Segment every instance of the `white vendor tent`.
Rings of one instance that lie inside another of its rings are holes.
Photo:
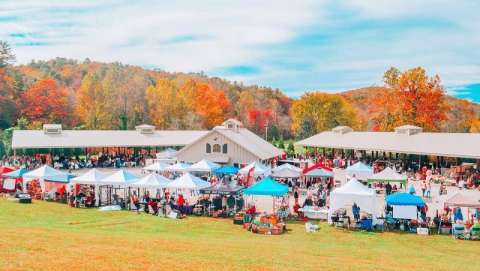
[[[157,189],[161,188],[165,188],[171,182],[173,182],[171,180],[167,178],[155,173],[151,173],[141,178],[137,181],[133,183],[130,185],[131,187],[142,188],[157,188]]]
[[[177,153],[176,149],[168,148],[167,149],[161,152],[156,154],[156,158],[159,159],[171,159],[175,157],[176,157]]]
[[[43,165],[43,166],[23,174],[22,179],[23,177],[23,186],[26,190],[26,182],[33,180],[38,179],[42,190],[45,191],[45,181],[64,183],[68,183],[71,176],[74,176],[62,172],[51,167],[47,165]]]
[[[353,205],[355,203],[359,206],[361,210],[373,215],[375,217],[376,212],[377,208],[376,207],[377,203],[375,190],[369,188],[360,183],[359,181],[353,178],[342,186],[332,191],[330,196],[330,200],[329,219],[333,213],[338,209]]]
[[[185,164],[185,163],[178,162],[178,163],[171,165],[166,168],[165,167],[165,171],[176,172],[186,172],[190,166],[189,164]]]
[[[190,166],[188,169],[189,172],[212,172],[221,167],[220,165],[211,161],[206,159],[202,159],[202,160]]]
[[[98,184],[101,180],[108,176],[108,175],[94,168],[83,174],[70,180],[71,183],[81,184],[90,185],[94,185]]]
[[[387,166],[384,170],[371,176],[368,178],[368,182],[398,182],[406,184],[407,178],[406,176],[398,173],[391,168]]]
[[[346,168],[345,173],[350,177],[354,177],[359,180],[366,180],[374,174],[373,168],[369,167],[371,166],[366,165],[361,162],[358,162]]]
[[[167,188],[176,189],[197,190],[201,190],[199,189],[210,187],[211,185],[210,183],[199,178],[189,173],[185,173],[180,177],[174,180],[167,185]]]
[[[112,186],[116,185],[126,187],[132,186],[130,185],[140,179],[137,176],[133,174],[128,171],[122,169],[108,176],[101,180],[98,184],[101,185],[112,185]]]
[[[272,176],[276,178],[298,178],[301,176],[302,170],[301,168],[294,166],[290,164],[286,163],[277,167],[272,170]]]
[[[144,170],[149,171],[163,171],[170,165],[160,162],[156,162],[143,168]]]
[[[243,175],[248,175],[248,173],[253,167],[254,169],[254,176],[267,176],[271,174],[271,169],[258,161],[255,161],[244,167],[239,170],[239,173]]]

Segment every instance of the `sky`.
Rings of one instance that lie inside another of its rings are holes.
[[[306,91],[320,90],[334,92],[382,84],[382,74],[393,65],[402,70],[419,66],[424,67],[430,75],[438,74],[450,94],[480,102],[480,1],[466,0],[362,0],[295,0],[244,0],[240,1],[182,0],[171,1],[117,0],[74,1],[70,0],[0,0],[0,40],[8,40],[16,55],[18,65],[34,60],[46,60],[59,57],[123,63],[175,72],[199,72],[249,84],[254,84],[282,89],[288,96],[297,97]]]

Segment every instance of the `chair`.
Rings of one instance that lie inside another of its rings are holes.
[[[307,233],[316,232],[320,229],[319,225],[313,224],[309,222],[308,222],[306,223],[305,224],[305,228]]]
[[[464,238],[465,230],[465,229],[464,225],[460,224],[454,224],[452,227],[452,234],[455,239]]]

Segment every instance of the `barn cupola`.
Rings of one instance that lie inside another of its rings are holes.
[[[222,124],[225,128],[230,129],[236,132],[238,132],[241,127],[243,126],[241,122],[235,119],[228,119]]]

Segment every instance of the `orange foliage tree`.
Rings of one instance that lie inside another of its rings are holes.
[[[47,78],[40,80],[22,94],[22,113],[29,121],[32,127],[38,127],[45,123],[60,123],[69,124],[68,118],[71,110],[70,109],[68,94],[64,87],[60,86],[53,78],[47,76]]]
[[[203,127],[209,129],[216,125],[220,124],[225,120],[228,109],[230,104],[224,93],[222,91],[216,90],[207,84],[198,85],[196,94],[194,95],[195,103],[195,112],[201,116]]]
[[[408,124],[416,125],[421,127],[428,131],[438,131],[445,120],[447,120],[447,112],[449,108],[445,102],[445,92],[440,83],[440,79],[438,76],[428,77],[425,70],[421,67],[417,67],[401,73],[396,69],[392,68],[385,73],[384,77],[388,90],[373,98],[370,104],[369,110],[372,114],[372,118],[375,130],[390,130],[397,126]]]
[[[470,128],[470,132],[473,133],[480,133],[480,118],[472,120],[471,126]]]

